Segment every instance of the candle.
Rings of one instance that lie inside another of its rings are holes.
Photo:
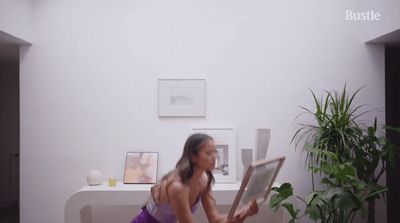
[[[110,187],[115,187],[117,183],[116,178],[114,177],[110,177],[108,181],[109,188]]]

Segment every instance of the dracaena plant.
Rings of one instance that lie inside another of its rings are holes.
[[[374,200],[385,194],[386,188],[378,184],[379,179],[389,166],[393,166],[397,151],[397,147],[391,143],[377,127],[377,119],[374,120],[372,126],[360,121],[362,116],[369,111],[362,111],[364,105],[356,105],[355,100],[360,89],[349,95],[345,86],[341,92],[336,91],[332,93],[327,91],[322,99],[318,99],[315,93],[311,91],[316,109],[301,108],[314,119],[314,123],[301,125],[292,138],[295,148],[299,148],[306,153],[306,165],[311,174],[312,192],[304,199],[300,198],[306,205],[304,215],[314,220],[321,220],[321,222],[352,222],[355,214],[360,211],[366,213],[365,203],[368,203],[368,222],[374,222]],[[294,222],[299,216],[299,211],[286,198],[293,195],[289,193],[291,184],[283,184],[281,188],[273,188],[277,193],[271,201],[271,207],[275,208],[282,206],[287,209],[292,217],[291,221]],[[314,174],[319,174],[323,177],[319,183],[323,185],[323,189],[315,189]],[[393,130],[399,132],[397,128],[386,127],[386,130]]]

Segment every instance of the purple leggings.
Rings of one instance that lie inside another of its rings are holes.
[[[150,215],[145,206],[144,208],[143,206],[142,210],[139,215],[134,218],[131,222],[132,223],[160,223],[159,221],[154,218],[154,217]]]

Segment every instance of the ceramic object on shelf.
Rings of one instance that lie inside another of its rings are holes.
[[[92,169],[94,170],[90,170],[87,176],[87,181],[88,185],[93,186],[99,185],[102,184],[103,177],[101,171],[100,171],[96,169]]]
[[[256,143],[255,160],[258,160],[265,159],[267,154],[270,138],[271,134],[271,130],[269,129],[268,129],[258,128],[260,129],[256,129]]]
[[[242,176],[244,176],[246,171],[248,167],[253,161],[253,149],[251,148],[242,148],[241,151],[241,159],[243,166],[243,172]]]

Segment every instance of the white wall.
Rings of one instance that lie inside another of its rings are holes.
[[[0,30],[19,38],[28,42],[32,42],[33,40],[32,19],[33,21],[33,5],[32,7],[33,0],[0,0]]]
[[[325,89],[340,89],[346,81],[351,90],[364,86],[359,102],[368,104],[373,108],[380,108],[379,119],[384,121],[384,73],[383,48],[363,45],[365,41],[398,28],[400,24],[400,1],[355,0],[351,1],[251,1],[213,0],[191,1],[184,0],[166,1],[159,0],[113,1],[102,0],[74,1],[58,1],[43,0],[34,2],[34,26],[35,44],[22,52],[21,75],[21,223],[62,222],[65,202],[72,193],[85,184],[86,173],[93,168],[101,169],[106,177],[114,175],[122,179],[125,152],[139,150],[160,152],[159,171],[162,175],[172,168],[180,155],[182,147],[192,125],[213,124],[231,124],[236,127],[237,148],[254,147],[255,127],[268,127],[273,130],[268,157],[286,155],[287,159],[277,181],[292,181],[298,194],[309,192],[309,179],[299,155],[289,143],[295,129],[292,121],[300,112],[298,105],[311,106],[312,102],[308,87],[320,92]],[[157,113],[157,78],[207,78],[207,118],[158,118]],[[346,9],[379,10],[383,20],[375,22],[345,22]]]

